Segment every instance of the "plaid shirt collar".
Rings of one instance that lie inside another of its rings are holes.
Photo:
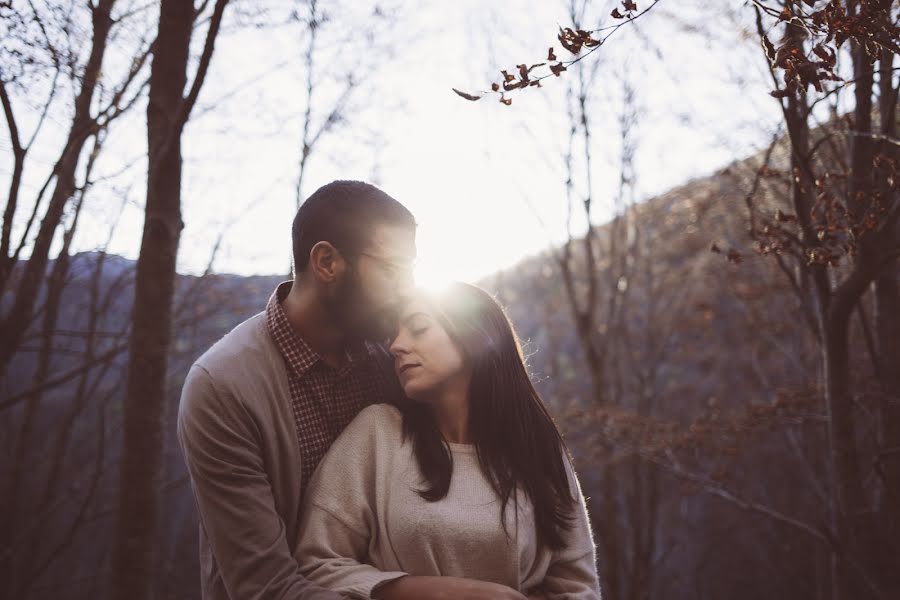
[[[289,369],[295,377],[302,377],[320,362],[322,358],[292,327],[281,304],[290,292],[292,281],[286,281],[279,284],[271,295],[266,307],[266,317],[267,327],[280,353],[284,358]],[[347,349],[347,360],[337,370],[338,374],[342,375],[347,373],[355,364],[369,354],[370,347],[368,343],[363,343]]]

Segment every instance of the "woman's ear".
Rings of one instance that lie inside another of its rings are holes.
[[[330,242],[324,241],[320,241],[313,246],[310,252],[309,269],[317,280],[323,283],[333,283],[341,277],[346,267],[346,262],[341,254]]]

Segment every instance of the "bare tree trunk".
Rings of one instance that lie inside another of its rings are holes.
[[[833,589],[833,600],[857,597],[859,586],[853,581],[862,581],[871,590],[893,598],[890,588],[893,577],[885,565],[896,566],[896,558],[881,555],[887,544],[876,520],[874,510],[864,487],[856,436],[850,373],[849,325],[853,308],[883,268],[877,258],[869,255],[876,251],[867,242],[862,248],[853,272],[834,292],[825,321],[823,354],[825,366],[825,391],[828,417],[829,460],[834,508],[832,526],[836,550],[834,558]]]
[[[66,232],[66,241],[54,264],[47,286],[47,297],[44,309],[40,350],[38,354],[38,364],[33,379],[35,388],[40,390],[28,399],[25,406],[23,419],[16,438],[12,462],[12,472],[4,504],[6,505],[0,517],[9,522],[7,527],[13,537],[16,535],[17,525],[22,516],[21,510],[24,505],[33,501],[28,495],[33,491],[25,485],[26,473],[32,465],[33,436],[34,436],[43,395],[41,385],[45,383],[49,374],[54,352],[53,345],[65,282],[69,269],[69,244],[75,227]],[[13,591],[20,586],[16,576],[21,574],[19,569],[13,569],[8,581]],[[20,554],[9,559],[22,559]]]
[[[54,351],[53,345],[63,296],[68,278],[71,259],[70,252],[71,245],[77,226],[92,171],[102,147],[102,139],[99,135],[94,137],[94,143],[86,168],[86,177],[85,188],[81,190],[74,212],[72,222],[64,234],[62,247],[55,261],[47,282],[47,292],[43,310],[42,338],[37,367],[33,380],[35,389],[41,390],[50,375],[50,369]],[[13,461],[13,471],[11,493],[13,508],[7,515],[15,519],[16,496],[19,492],[22,474],[28,463],[28,454],[36,418],[43,396],[43,391],[39,391],[28,399]]]
[[[68,202],[75,190],[75,175],[83,147],[90,135],[95,124],[90,111],[112,23],[111,12],[115,0],[102,0],[91,8],[93,29],[91,50],[74,108],[74,115],[63,153],[55,166],[56,184],[29,259],[23,271],[21,282],[9,311],[0,318],[0,379],[2,379],[32,320],[34,308],[49,260],[50,247]],[[3,224],[3,250],[8,253],[10,242],[7,230],[11,225],[22,174],[25,151],[21,146],[14,124],[9,98],[4,87],[0,95],[10,128],[16,162]],[[0,547],[7,548],[13,532],[12,511],[15,496],[22,491],[16,489],[15,493],[5,494],[2,503],[5,514],[0,519]],[[0,565],[0,580],[12,586],[11,560],[1,560]],[[4,283],[13,264],[5,252],[0,259],[5,262],[0,271],[0,282]],[[26,422],[26,429],[18,441],[27,445],[30,423]],[[33,399],[27,419],[33,419],[38,406]],[[13,478],[21,479],[22,471],[12,474]],[[13,468],[21,470],[22,464]]]
[[[328,46],[329,34],[326,28],[329,22],[328,15],[321,10],[318,0],[303,0],[309,14],[301,18],[298,13],[297,18],[305,27],[308,37],[303,60],[305,71],[305,107],[303,111],[297,176],[295,182],[295,210],[299,208],[304,198],[304,184],[308,172],[309,162],[323,137],[339,124],[347,122],[347,104],[359,88],[360,81],[351,76],[343,77],[342,88],[336,99],[330,102],[330,107],[319,107],[321,91],[319,86],[326,80],[328,73],[339,72],[332,63],[320,56],[320,49]],[[359,32],[360,37],[372,37],[376,27],[374,20],[353,29]],[[364,69],[358,65],[347,68],[346,73],[354,73]],[[292,256],[291,266],[288,270],[288,278],[293,277]],[[377,53],[378,48],[370,47],[369,52]],[[325,117],[318,116],[321,110]]]
[[[850,575],[845,554],[853,552],[848,524],[851,508],[860,506],[861,483],[858,479],[857,457],[849,375],[849,313],[845,311],[832,311],[828,316],[825,326],[823,356],[825,367],[825,386],[828,411],[829,462],[832,484],[832,515],[831,524],[836,540],[837,548],[832,557],[832,600],[851,599]]]
[[[569,226],[576,201],[574,155],[574,146],[580,127],[584,145],[586,194],[579,202],[587,222],[587,230],[583,239],[577,241],[571,232],[557,260],[578,341],[581,347],[591,381],[591,402],[598,407],[607,404],[606,375],[602,352],[598,347],[598,340],[595,334],[595,320],[597,312],[597,288],[600,275],[595,258],[596,230],[592,223],[592,202],[590,124],[587,112],[587,84],[582,68],[579,72],[580,89],[576,95],[570,88],[568,101],[570,127],[567,153],[565,159],[567,174],[566,189]],[[620,490],[613,477],[613,469],[603,469],[600,475],[600,494],[595,503],[594,523],[601,546],[600,575],[606,595],[611,598],[622,598],[622,564],[618,525],[619,511],[615,508]],[[586,281],[587,291],[580,293],[580,280]],[[573,22],[577,19],[574,3],[570,7]],[[579,246],[583,251],[581,257],[572,250]]]
[[[11,181],[2,223],[2,235],[0,235],[0,290],[3,290],[13,265],[10,255],[12,232],[12,222],[16,210],[26,154],[26,150],[22,145],[12,107],[5,85],[0,76],[0,97],[8,125],[14,160]]]
[[[156,49],[152,62],[147,117],[148,143],[148,173],[145,221],[137,270],[124,410],[124,438],[119,493],[119,509],[112,556],[112,597],[119,600],[136,600],[152,598],[158,557],[158,499],[162,462],[163,428],[168,350],[170,343],[177,254],[182,226],[180,189],[182,169],[181,135],[206,73],[227,0],[217,0],[194,84],[187,98],[182,96],[186,84],[190,42],[195,15],[193,3],[182,0],[162,0]]]
[[[895,261],[875,280],[875,325],[877,340],[879,374],[884,394],[880,410],[879,427],[879,441],[882,452],[900,448],[900,371],[897,367],[900,363],[900,268]],[[895,139],[897,135],[897,112],[898,90],[893,87],[893,65],[894,53],[885,49],[880,58],[879,107],[882,140]],[[889,506],[896,507],[900,501],[900,452],[880,456],[886,492],[884,500],[885,516],[891,521],[890,526],[895,538],[900,532],[900,518]],[[893,206],[898,200],[887,172],[878,179],[879,195],[884,206]],[[880,145],[880,154],[895,161],[900,158],[897,145],[883,140]],[[895,224],[893,234],[895,246],[900,246],[900,225]]]
[[[96,122],[91,115],[91,107],[99,78],[110,30],[113,24],[111,12],[115,0],[100,0],[96,6],[92,6],[93,36],[91,52],[82,80],[81,88],[75,102],[75,112],[65,149],[55,167],[56,184],[45,215],[41,223],[31,254],[22,276],[22,281],[9,312],[0,321],[0,378],[4,375],[7,367],[32,319],[34,305],[49,259],[49,252],[57,229],[62,219],[65,207],[75,191],[75,177],[83,147],[96,126]]]
[[[879,276],[875,283],[875,318],[877,337],[879,375],[882,388],[878,420],[879,426],[878,437],[879,455],[876,459],[876,470],[880,475],[884,492],[879,495],[878,509],[884,520],[890,538],[897,540],[900,533],[900,516],[897,511],[900,501],[900,367],[900,314],[900,268],[895,264]]]
[[[852,413],[850,402],[849,361],[849,312],[830,314],[831,288],[824,265],[814,263],[806,267],[813,285],[810,291],[817,316],[824,374],[829,421],[828,439],[829,443],[830,487],[829,510],[831,530],[836,539],[831,549],[831,588],[832,600],[844,600],[848,598],[848,576],[845,558],[849,549],[847,543],[845,500],[846,496],[836,483],[842,474],[847,475],[846,468],[856,460]],[[792,195],[793,206],[801,227],[802,239],[808,247],[815,247],[816,239],[812,213],[813,173],[810,153],[809,108],[804,95],[790,94],[784,114],[791,145]],[[802,48],[805,34],[800,26],[788,24],[786,28],[786,43]]]
[[[298,167],[298,172],[295,189],[295,209],[299,210],[301,204],[303,200],[303,185],[307,162],[311,152],[313,143],[311,129],[313,98],[315,86],[315,53],[319,27],[320,26],[316,0],[309,0],[308,43],[305,55],[306,79],[306,96],[307,102],[304,114],[301,148],[301,154]]]
[[[151,68],[147,123],[149,165],[146,212],[137,271],[125,399],[124,430],[120,488],[119,520],[116,527],[112,571],[112,593],[114,598],[151,598],[153,574],[157,559],[157,499],[161,462],[163,404],[172,299],[175,279],[175,262],[181,230],[181,136],[176,121],[187,76],[188,49],[194,17],[193,3],[164,1],[160,9],[158,43]]]
[[[854,248],[846,257],[851,263],[851,273],[843,275],[836,268],[830,278],[826,261],[809,259],[813,252],[829,252],[827,244],[821,246],[817,239],[823,220],[820,212],[830,210],[816,205],[816,158],[811,154],[809,108],[805,94],[786,89],[787,102],[782,106],[790,140],[794,212],[799,226],[798,246],[802,252],[798,257],[804,279],[811,283],[809,291],[817,321],[823,371],[823,385],[828,418],[829,520],[828,542],[831,553],[831,600],[843,600],[857,597],[862,589],[879,597],[895,594],[888,572],[896,567],[896,562],[885,549],[889,547],[876,519],[871,500],[864,485],[866,473],[861,465],[851,375],[850,321],[853,310],[872,283],[880,277],[892,252],[891,227],[893,204],[886,202],[888,213],[885,227],[872,229],[865,220],[876,207],[877,192],[873,176],[877,169],[872,129],[874,70],[865,49],[855,42],[851,48],[855,104],[848,149],[831,147],[833,156],[824,160],[841,162],[842,155],[850,158],[842,166],[847,173],[846,228],[841,233]],[[785,23],[785,37],[781,52],[803,52],[807,34],[803,27],[790,21]],[[882,111],[893,114],[897,97],[887,84],[889,93],[882,95]],[[860,4],[857,0],[847,0],[846,5],[848,15],[856,15]],[[769,45],[757,11],[759,37]],[[891,82],[889,65],[881,76],[886,82]],[[793,2],[784,2],[785,10],[791,12]],[[773,81],[779,86],[773,69]]]
[[[834,291],[826,311],[824,336],[825,392],[828,415],[829,458],[834,503],[832,524],[838,547],[833,575],[833,599],[840,600],[857,596],[857,586],[852,582],[861,576],[883,590],[887,574],[879,568],[879,536],[873,510],[864,488],[857,444],[850,375],[849,324],[853,308],[883,267],[881,239],[873,232],[860,235],[858,252],[852,272]],[[852,52],[856,84],[854,88],[855,104],[853,119],[853,133],[850,137],[850,170],[847,208],[852,224],[861,223],[865,208],[871,203],[874,191],[873,178],[874,144],[871,137],[873,99],[874,69],[863,48],[855,43]],[[861,562],[859,573],[851,573],[848,558]],[[853,14],[857,2],[848,1],[848,11]]]
[[[900,265],[895,258],[874,281],[876,343],[878,368],[877,373],[882,387],[878,423],[878,453],[875,472],[879,473],[882,493],[878,495],[876,506],[884,537],[895,542],[878,554],[887,560],[879,568],[893,574],[890,588],[900,591],[896,561],[892,565],[890,561],[900,553],[900,516],[896,508],[900,503],[900,367],[900,304]],[[882,140],[879,144],[878,153],[887,160],[887,165],[896,165],[900,157],[899,146],[885,141],[897,138],[897,112],[898,90],[893,87],[893,53],[885,49],[881,54],[879,66],[879,111]],[[878,196],[883,206],[894,206],[900,200],[891,183],[889,168],[878,171],[876,182]],[[894,223],[887,232],[888,250],[900,248],[900,223]]]
[[[147,118],[149,168],[143,236],[138,261],[124,411],[124,443],[121,473],[119,514],[113,556],[112,595],[122,600],[152,597],[153,575],[157,561],[157,527],[158,485],[161,469],[162,425],[165,397],[165,377],[171,325],[171,303],[174,291],[176,257],[182,226],[180,200],[181,168],[181,132],[176,120],[183,97],[194,10],[191,2],[164,0],[161,5],[157,48],[152,63]]]

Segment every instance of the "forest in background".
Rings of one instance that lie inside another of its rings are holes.
[[[784,116],[768,147],[642,203],[634,195],[638,89],[625,80],[614,123],[618,179],[609,221],[596,223],[598,205],[607,200],[592,177],[603,144],[590,99],[602,82],[591,52],[610,43],[580,25],[593,2],[569,4],[572,27],[550,41],[549,78],[564,86],[561,211],[587,227],[570,229],[568,240],[479,282],[503,303],[522,337],[538,389],[561,425],[589,497],[603,588],[607,598],[893,598],[900,588],[900,253],[897,112],[897,9],[889,2],[802,1],[741,4],[755,30],[760,60],[772,73],[770,92]],[[0,580],[8,597],[196,598],[199,594],[196,513],[174,432],[174,416],[183,376],[193,360],[233,326],[260,310],[281,276],[231,276],[215,272],[178,276],[176,262],[183,216],[181,139],[213,59],[220,30],[264,17],[240,2],[160,3],[160,7],[102,0],[89,4],[0,3],[3,32],[0,81],[10,149],[0,268],[0,426],[3,432]],[[147,106],[143,237],[136,262],[97,249],[77,251],[72,243],[102,181],[94,170],[118,117]],[[35,200],[22,182],[27,166],[47,160],[30,154],[34,134],[48,121],[58,126],[55,95],[71,95],[70,125]],[[318,141],[342,123],[339,103],[333,111],[307,110],[301,127],[295,202]],[[529,67],[507,70],[495,91],[503,101],[542,92]],[[300,2],[292,24],[306,30],[310,51],[302,57],[312,73],[323,4]],[[637,25],[658,10],[627,2],[610,4],[617,26]]]

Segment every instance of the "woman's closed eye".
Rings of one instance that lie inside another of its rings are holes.
[[[411,338],[418,338],[425,334],[430,328],[433,323],[428,315],[422,312],[416,312],[402,318],[400,327],[401,331],[405,331]]]

